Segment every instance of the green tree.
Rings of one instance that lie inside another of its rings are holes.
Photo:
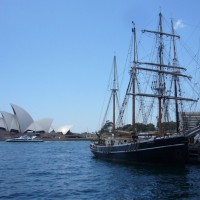
[[[111,122],[108,120],[107,120],[101,129],[100,132],[101,133],[111,132],[111,131],[113,127],[113,122]]]
[[[154,124],[150,123],[146,125],[142,123],[137,123],[135,124],[136,128],[136,132],[144,132],[151,131],[155,131],[155,127]],[[128,125],[124,125],[122,128],[122,130],[127,131],[133,131],[133,126],[130,124],[126,124]]]
[[[132,131],[132,127],[133,128],[131,124],[126,124],[128,125],[124,125],[122,128],[123,131]]]
[[[176,131],[176,122],[171,121],[169,122],[162,122],[162,127],[165,132],[169,132]],[[158,124],[157,122],[157,126],[158,128]]]
[[[155,127],[154,124],[150,123],[148,124],[147,125],[147,131],[155,131]]]

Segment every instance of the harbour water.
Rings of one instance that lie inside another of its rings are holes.
[[[13,199],[20,200],[45,199],[49,200],[60,199],[105,199],[109,200],[152,199],[198,199],[200,196],[200,165],[190,165],[183,167],[157,166],[149,165],[131,165],[108,162],[93,158],[89,148],[89,141],[67,141],[57,142],[34,143],[12,143],[0,142],[0,199]]]

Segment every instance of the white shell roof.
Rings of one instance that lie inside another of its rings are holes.
[[[48,133],[50,128],[53,121],[53,119],[51,118],[45,118],[37,121],[35,121],[29,125],[27,129],[25,131],[31,130],[32,131],[46,131],[44,132]]]
[[[22,108],[14,104],[11,104],[11,106],[15,115],[16,115],[18,122],[20,127],[19,127],[21,132],[25,132],[25,131],[29,125],[33,123],[34,122],[32,118],[29,113]]]
[[[0,117],[0,126],[1,128],[5,128],[7,131],[7,128],[4,118]]]
[[[10,131],[13,129],[23,133],[29,130],[32,131],[37,131],[35,132],[43,131],[47,133],[49,132],[52,124],[53,120],[52,118],[45,118],[40,120],[34,121],[30,114],[22,108],[14,104],[11,104],[14,114],[9,113],[4,111],[0,111],[3,117],[2,119],[0,116],[0,127],[4,128],[8,131]],[[72,125],[65,125],[57,128],[53,128],[55,132],[61,132],[64,134],[65,134],[71,129]]]
[[[70,125],[65,125],[60,127],[56,130],[54,131],[56,132],[62,132],[64,135],[74,126]]]
[[[7,130],[9,131],[13,130],[12,129],[20,131],[19,130],[19,125],[15,115],[12,114],[4,111],[1,111],[1,113],[5,121],[7,126]]]

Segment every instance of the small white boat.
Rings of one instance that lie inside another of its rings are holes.
[[[43,140],[41,139],[36,138],[36,136],[31,136],[23,135],[25,136],[21,136],[17,138],[6,139],[5,141],[8,142],[43,142]]]

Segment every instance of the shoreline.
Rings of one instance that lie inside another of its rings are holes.
[[[0,141],[5,141],[7,139],[13,139],[22,136],[26,135],[29,136],[37,136],[37,138],[42,140],[45,141],[90,141],[93,139],[91,138],[86,138],[81,135],[82,134],[74,133],[69,133],[65,135],[64,135],[60,133],[18,133],[8,132],[4,130],[0,130]]]

